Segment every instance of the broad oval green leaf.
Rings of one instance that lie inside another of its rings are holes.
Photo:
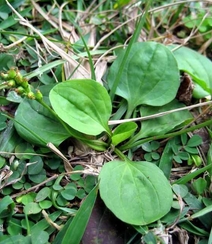
[[[53,108],[60,118],[73,128],[76,130],[86,134],[93,135],[97,135],[104,131],[108,132],[110,135],[110,130],[108,126],[108,121],[111,114],[112,108],[110,98],[105,88],[95,81],[90,79],[79,79],[77,80],[70,80],[60,83],[53,88],[50,93],[50,100]]]
[[[195,85],[193,95],[196,98],[202,98],[208,95],[211,95],[212,91],[212,62],[206,57],[195,51],[191,49],[186,47],[182,47],[178,48],[176,47],[180,47],[177,45],[170,45],[169,47],[171,50],[177,48],[177,49],[173,51],[173,53],[176,59],[178,64],[178,68],[183,71],[184,71],[190,75],[195,83]]]
[[[133,162],[111,161],[103,166],[99,176],[100,183],[99,184],[100,194],[107,207],[121,220],[130,224],[137,225],[146,225],[159,219],[169,212],[172,204],[172,192],[170,184],[161,170],[154,164],[147,162]]]
[[[129,114],[131,114],[135,107],[139,105],[144,104],[155,106],[161,106],[173,100],[176,95],[178,88],[180,84],[179,72],[176,61],[173,55],[169,49],[161,44],[153,42],[145,42],[141,43],[137,43],[133,44],[127,59],[121,78],[116,91],[116,94],[126,99],[128,103]],[[125,50],[123,50],[111,66],[108,77],[108,83],[110,88],[112,87],[114,82],[123,58]]]
[[[134,122],[128,122],[121,124],[115,128],[115,129],[112,136],[112,144],[115,146],[127,139],[134,133],[137,128],[137,124]]]

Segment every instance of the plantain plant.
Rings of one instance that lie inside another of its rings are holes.
[[[15,90],[23,99],[17,109],[14,119],[15,127],[20,136],[32,143],[44,146],[51,141],[56,147],[69,137],[73,137],[94,149],[103,152],[110,150],[118,156],[119,160],[110,161],[103,165],[99,175],[99,189],[101,197],[109,209],[121,220],[132,225],[147,225],[161,218],[170,211],[173,199],[171,185],[161,169],[151,162],[133,161],[123,152],[137,149],[146,141],[151,141],[152,137],[156,138],[165,137],[168,132],[172,132],[177,129],[182,134],[185,130],[179,130],[193,119],[191,113],[185,110],[167,114],[165,116],[141,122],[127,121],[115,127],[109,125],[114,118],[113,113],[122,109],[122,115],[118,118],[132,119],[139,116],[147,116],[162,112],[182,108],[186,106],[175,99],[180,83],[180,70],[182,69],[191,75],[199,88],[207,93],[211,92],[212,82],[212,76],[209,70],[205,70],[205,77],[210,77],[206,80],[200,80],[198,73],[182,65],[178,53],[172,52],[170,48],[156,42],[147,42],[143,43],[133,43],[124,65],[120,80],[115,91],[115,97],[112,101],[109,92],[114,86],[119,68],[123,60],[126,50],[122,50],[111,67],[107,76],[108,90],[93,79],[74,79],[59,83],[53,86],[41,86],[39,90],[34,91],[25,77],[21,75],[17,69],[11,69],[6,73],[1,74],[3,81],[1,87]],[[192,56],[199,55],[186,48],[184,55]],[[208,65],[208,59],[200,56],[202,65]],[[120,100],[118,110],[114,107],[115,99]],[[206,124],[211,124],[211,121],[206,121]],[[188,58],[189,65],[192,60]],[[102,140],[103,136],[107,139]],[[203,123],[200,127],[206,125]]]

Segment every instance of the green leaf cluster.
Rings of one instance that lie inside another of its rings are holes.
[[[195,52],[186,48],[179,49],[174,52],[170,51],[177,46],[168,47],[155,42],[132,43],[131,49],[121,51],[110,68],[107,77],[108,89],[112,91],[116,87],[117,75],[120,81],[115,91],[115,98],[111,100],[107,89],[93,79],[71,79],[52,85],[41,86],[39,92],[34,92],[34,88],[24,83],[26,80],[21,76],[21,87],[27,90],[22,93],[27,97],[20,101],[14,119],[15,128],[20,136],[29,142],[44,146],[49,142],[58,146],[71,136],[94,149],[100,151],[110,150],[119,156],[120,160],[113,160],[104,164],[100,171],[99,178],[99,187],[100,195],[107,207],[122,221],[132,225],[145,226],[157,221],[169,214],[175,204],[169,179],[172,159],[179,163],[191,160],[198,166],[197,151],[196,147],[201,144],[200,137],[194,136],[189,139],[185,133],[169,141],[161,157],[155,152],[159,147],[159,142],[153,141],[170,132],[172,136],[173,130],[178,130],[191,121],[193,117],[187,110],[172,112],[172,110],[184,108],[186,106],[175,99],[180,83],[180,70],[189,73],[195,81],[194,97],[202,97],[211,93],[211,72],[208,67],[211,62]],[[92,190],[96,183],[94,177],[87,177],[82,181],[82,175],[73,173],[69,178],[75,182],[69,182],[64,186],[60,183],[65,175],[60,175],[50,187],[46,186],[36,194],[27,194],[17,199],[24,205],[24,214],[26,215],[27,231],[31,229],[32,237],[37,232],[32,229],[28,217],[35,218],[43,210],[53,207],[76,217],[70,219],[55,239],[55,243],[59,243],[62,235],[64,244],[75,232],[76,244],[80,241],[93,207],[97,193],[97,186]],[[36,184],[40,183],[46,179],[46,173],[43,167],[44,163],[40,156],[29,157],[29,163],[25,169],[23,157],[17,166],[17,172],[9,180],[16,180],[21,176],[21,180],[12,185],[18,189],[24,187],[25,180],[20,173],[21,169],[27,170],[27,177]],[[18,70],[11,69],[2,75],[7,87],[16,88]],[[146,161],[135,162],[129,159],[131,153],[139,147],[143,148],[147,153],[145,157]],[[118,119],[133,119],[138,117],[153,116],[152,119],[139,122],[125,120],[118,126],[109,126],[109,121],[116,117]],[[198,195],[205,191],[207,182],[200,178],[193,182],[193,188]],[[68,203],[76,198],[82,199],[87,195],[85,201],[79,210],[67,207]],[[9,134],[11,145],[7,146],[10,151],[14,150],[14,128],[12,123],[11,129],[5,132]],[[20,227],[13,231],[11,226],[8,231],[15,236],[23,223],[15,218],[10,221]],[[185,183],[194,178],[194,175],[189,175],[181,181]],[[51,231],[47,233],[45,229],[39,229],[46,239]],[[117,72],[124,59],[123,72]],[[149,161],[153,160],[159,160],[159,167]],[[4,138],[0,142],[0,149],[4,149]],[[200,63],[205,68],[199,72]],[[129,150],[128,158],[125,154],[125,150]],[[146,234],[146,240],[153,237]],[[76,225],[82,226],[77,232]],[[16,151],[20,151],[21,143]],[[16,82],[10,84],[11,79]],[[5,217],[9,214],[6,210]],[[155,116],[158,112],[160,116]]]

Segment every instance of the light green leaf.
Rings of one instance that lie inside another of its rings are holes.
[[[49,187],[45,187],[41,189],[37,194],[35,200],[36,202],[40,202],[44,200],[45,199],[50,196],[51,191]]]
[[[99,184],[100,194],[107,207],[121,220],[130,224],[137,225],[145,225],[155,221],[167,214],[171,207],[172,203],[172,193],[170,184],[161,170],[154,164],[147,162],[131,162],[113,161],[104,165],[99,176],[100,183]]]
[[[29,203],[34,201],[36,194],[35,192],[30,192],[26,194],[16,198],[16,201],[19,203],[21,203],[25,205]]]
[[[179,197],[180,195],[182,199],[183,198],[187,195],[188,191],[188,189],[186,185],[178,184],[174,184],[172,187],[175,194],[179,195]]]
[[[44,200],[40,202],[39,201],[39,206],[43,209],[50,209],[48,208],[52,207],[53,204],[52,203],[50,200]]]
[[[53,108],[60,118],[73,128],[76,130],[86,134],[93,135],[97,135],[104,131],[108,132],[110,135],[110,130],[108,126],[108,121],[111,114],[112,107],[111,103],[110,98],[105,88],[95,81],[88,79],[80,79],[78,80],[71,80],[64,82],[60,83],[53,88],[50,93],[50,100]]]
[[[115,129],[112,136],[112,144],[115,146],[127,139],[134,133],[137,128],[137,124],[133,122],[128,122],[121,124],[115,128]]]
[[[195,86],[193,94],[195,98],[201,98],[211,94],[212,92],[212,63],[208,58],[193,50],[186,47],[181,47],[177,49],[173,52],[173,53],[177,61],[179,69],[183,71],[184,71],[190,75],[195,83]],[[171,50],[179,46],[177,45],[170,45],[169,47]]]
[[[20,96],[14,91],[9,91],[9,93],[7,95],[7,100],[15,103],[19,103],[24,99],[20,98],[22,97]]]
[[[129,117],[136,106],[143,104],[155,106],[161,106],[173,100],[176,95],[180,82],[179,73],[176,61],[170,50],[161,44],[153,42],[145,42],[141,43],[137,43],[133,44],[121,77],[120,82],[117,87],[116,94],[126,99],[128,103],[128,113],[126,117]],[[109,72],[108,79],[108,83],[110,88],[112,87],[116,76],[124,55],[125,50],[123,50],[112,65]]]
[[[41,208],[39,207],[38,203],[31,202],[27,204],[24,208],[24,213],[28,215],[32,214],[36,214],[40,212],[41,212]]]

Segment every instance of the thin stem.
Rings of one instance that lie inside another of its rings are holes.
[[[115,148],[114,151],[115,152],[117,156],[119,156],[120,159],[125,161],[129,160],[119,149]]]
[[[27,235],[29,236],[31,233],[29,222],[27,214],[25,212],[25,217],[27,230]]]

